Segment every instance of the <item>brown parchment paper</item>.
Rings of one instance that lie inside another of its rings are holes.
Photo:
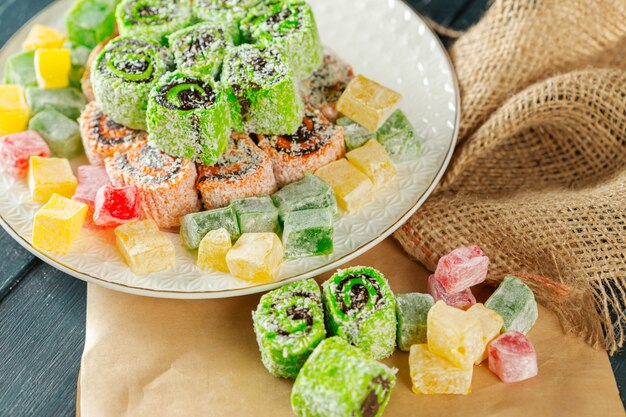
[[[258,302],[259,294],[228,299],[192,301],[156,299],[129,295],[90,285],[88,289],[86,340],[78,386],[77,414],[83,417],[264,416],[280,417],[293,416],[290,406],[291,381],[274,378],[266,371],[261,362],[252,328],[251,312]],[[399,351],[383,362],[399,368],[398,381],[384,416],[499,416],[503,417],[522,416],[623,416],[624,412],[606,352],[592,349],[580,339],[564,335],[555,316],[545,308],[540,308],[539,320],[529,336],[538,351],[539,377],[509,386],[502,383],[483,366],[475,368],[472,393],[467,396],[426,396],[413,394],[410,389],[407,354]],[[384,272],[395,292],[424,291],[427,272],[405,254],[395,241],[388,239],[350,264],[372,265]],[[479,292],[479,298],[484,298],[486,290]],[[318,279],[324,280],[330,273]]]

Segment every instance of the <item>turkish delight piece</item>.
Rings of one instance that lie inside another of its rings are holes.
[[[504,320],[503,331],[518,331],[524,334],[528,333],[535,323],[538,317],[538,308],[532,290],[518,278],[508,274],[503,280],[497,289],[485,303],[485,307],[492,309],[500,315]]]
[[[115,227],[125,223],[137,221],[141,219],[140,199],[138,188],[134,185],[123,187],[114,187],[110,185],[105,185],[97,191],[93,219],[95,224],[102,227]]]
[[[474,364],[479,365],[483,360],[487,359],[487,345],[500,334],[503,324],[503,319],[499,314],[492,310],[485,307],[481,302],[470,307],[467,311],[469,314],[477,318],[480,323],[482,329],[484,350],[482,355],[477,360]]]
[[[476,303],[476,300],[470,288],[467,288],[461,291],[454,293],[448,293],[437,280],[433,274],[428,279],[428,291],[436,301],[443,300],[447,305],[465,310]]]
[[[471,392],[471,385],[473,370],[472,366],[466,369],[456,367],[444,358],[429,351],[427,344],[415,344],[410,347],[409,360],[410,373],[413,392],[420,394],[460,394],[465,395]]]
[[[226,256],[226,261],[230,272],[234,277],[254,282],[266,282],[272,280],[276,276],[281,265],[284,253],[282,244],[278,236],[274,233],[247,233],[240,236],[235,244]]]
[[[434,275],[436,279],[446,292],[451,293],[457,293],[465,289],[483,282],[486,278],[489,264],[489,259],[479,246],[459,247],[448,254],[440,258]]]
[[[30,111],[26,100],[23,87],[19,85],[0,85],[0,135],[4,135],[23,131],[27,129],[29,119],[30,115]]]
[[[368,177],[372,182],[377,191],[386,185],[395,178],[397,172],[384,147],[379,144],[376,140],[371,140],[363,146],[347,153],[346,157],[348,161]]]
[[[333,235],[334,231],[333,222],[333,214],[331,209],[325,208],[287,212],[284,218],[284,226],[282,238],[286,258],[297,258],[301,257],[325,255],[333,252]]]
[[[434,304],[433,297],[428,294],[416,293],[396,294],[397,337],[397,344],[400,350],[404,351],[408,351],[413,344],[422,344],[427,342],[427,322],[428,312]]]
[[[160,231],[155,221],[151,219],[138,221],[124,224],[115,228],[116,241],[117,247],[124,261],[129,267],[134,274],[141,275],[164,270],[171,268],[176,263],[175,249],[174,245],[163,232]]]
[[[339,206],[344,210],[352,213],[371,201],[374,196],[374,185],[368,177],[351,164],[345,159],[340,159],[318,169],[315,174],[328,183],[332,188],[334,192]]]
[[[203,270],[218,270],[224,272],[228,272],[228,267],[226,261],[226,255],[232,247],[232,242],[230,234],[225,228],[220,228],[218,229],[209,231],[201,241],[198,249],[198,253],[196,265]]]
[[[88,207],[84,204],[56,194],[53,194],[49,200],[34,216],[33,233],[33,247],[43,250],[63,254],[69,251],[72,243],[77,236],[84,222]]]
[[[26,177],[30,156],[49,157],[51,154],[49,147],[37,132],[31,131],[22,132],[11,134],[0,137],[0,163],[5,171],[16,178]]]
[[[77,180],[73,173],[68,160],[59,158],[44,158],[36,156],[32,156],[29,161],[28,178],[28,183],[32,201],[44,203],[55,193],[65,197],[70,198],[74,195],[77,185]]]
[[[490,343],[488,348],[489,364],[489,369],[500,378],[503,382],[508,383],[516,382],[532,378],[538,374],[538,369],[536,353],[535,349],[531,342],[521,333],[516,331],[512,331],[501,335]]]

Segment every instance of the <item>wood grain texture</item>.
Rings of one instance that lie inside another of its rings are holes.
[[[10,238],[4,231],[0,230],[0,316],[0,415],[13,417],[38,416],[71,417],[75,412],[76,383],[84,340],[85,303],[86,287],[84,283],[66,275],[35,258]],[[475,22],[487,7],[488,0],[410,0],[417,10],[440,24],[463,30]],[[4,44],[14,32],[35,14],[54,0],[0,0],[0,44]],[[611,359],[623,400],[626,401],[626,352]]]

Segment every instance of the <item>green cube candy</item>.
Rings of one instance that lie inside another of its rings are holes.
[[[405,351],[409,351],[411,346],[415,344],[422,344],[427,343],[427,318],[429,310],[434,304],[434,300],[432,296],[428,294],[418,293],[397,294],[396,299],[397,333],[397,344],[400,350]]]
[[[277,50],[256,45],[246,44],[231,48],[227,51],[221,76],[221,80],[224,85],[229,87],[231,111],[234,129],[238,131],[242,130],[259,134],[272,135],[283,135],[294,134],[301,124],[304,114],[304,107],[298,91],[291,67],[281,54]]]
[[[227,95],[210,81],[196,76],[188,76],[180,72],[172,72],[163,76],[152,89],[149,97],[147,111],[147,127],[150,143],[166,153],[207,165],[215,164],[226,149],[231,132],[230,116]]]
[[[122,0],[117,7],[115,16],[119,32],[123,36],[130,36],[144,39],[159,43],[163,45],[167,45],[167,37],[168,35],[189,25],[193,22],[189,0]]]
[[[278,219],[278,210],[269,196],[258,196],[232,200],[231,204],[236,212],[241,233],[256,233],[273,232],[278,234],[280,231],[280,227]]]
[[[194,250],[198,248],[201,241],[209,231],[224,228],[229,232],[232,240],[236,240],[241,235],[237,220],[236,214],[232,206],[206,211],[188,214],[180,218],[180,234],[183,244],[189,249]]]
[[[396,333],[397,327],[395,298],[386,280],[380,271],[370,267],[355,266],[337,272],[330,279],[323,283],[323,298],[328,330],[329,334],[339,336],[343,338],[360,349],[373,359],[380,359],[390,356],[394,351],[396,344]]]
[[[291,397],[292,410],[299,417],[378,417],[382,415],[387,404],[396,381],[396,370],[369,358],[363,352],[337,337],[331,337],[319,344],[302,368],[293,386]]]
[[[58,111],[51,109],[46,109],[33,116],[29,123],[29,129],[38,132],[46,142],[55,156],[70,159],[78,155],[83,150],[81,139],[79,124]]]
[[[278,208],[280,217],[283,220],[286,213],[296,211],[323,208],[329,208],[334,216],[337,212],[337,205],[334,192],[328,183],[317,176],[306,173],[303,179],[290,184],[284,187],[272,195],[272,199]]]
[[[72,47],[71,52],[71,68],[69,76],[70,86],[78,88],[81,88],[81,82],[85,69],[91,51],[92,50],[84,46],[78,45]]]
[[[201,23],[180,30],[171,34],[168,38],[169,40],[170,48],[173,52],[178,69],[186,74],[204,76],[214,79],[221,69],[222,63],[227,47],[233,45],[232,35],[217,24],[205,23]]]
[[[265,3],[244,20],[243,26],[247,27],[254,42],[260,44],[277,49],[289,62],[297,79],[303,79],[307,77],[322,64],[323,54],[323,48],[321,44],[314,16],[310,5],[303,1],[295,1],[285,2],[277,1]]]
[[[77,0],[69,11],[66,16],[66,22],[68,37],[72,44],[79,45],[92,49],[98,44],[111,37],[115,34],[115,8],[118,0]]]
[[[386,150],[393,162],[399,163],[416,159],[421,155],[421,146],[420,141],[412,125],[402,111],[396,110],[376,133],[378,141]]]
[[[527,334],[535,323],[538,317],[538,307],[532,290],[518,278],[508,274],[503,280],[497,289],[484,304],[484,306],[498,313],[504,319],[503,332],[516,331]]]
[[[296,258],[329,254],[333,252],[333,214],[332,209],[326,208],[288,212],[284,215],[284,226],[282,238],[286,258]]]
[[[325,339],[326,335],[320,289],[314,280],[307,280],[292,283],[270,292],[261,297],[258,307],[253,313],[254,328],[263,363],[270,373],[278,377],[287,378],[296,378],[300,370],[317,345]]]
[[[345,144],[349,151],[362,146],[370,140],[372,139],[376,139],[376,133],[370,131],[357,123],[346,117],[341,117],[336,122],[337,125],[343,127],[344,131]]]
[[[85,98],[79,90],[72,88],[44,89],[35,87],[28,87],[26,90],[26,98],[32,114],[36,114],[46,109],[55,110],[73,120],[77,120],[87,103]]]
[[[16,84],[24,86],[37,86],[37,81],[34,63],[34,59],[35,51],[26,51],[13,55],[7,59],[5,65],[3,82],[6,84]]]

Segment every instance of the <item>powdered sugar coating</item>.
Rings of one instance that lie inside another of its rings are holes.
[[[489,369],[500,378],[503,382],[508,383],[516,382],[531,378],[538,374],[537,358],[535,349],[531,342],[521,333],[516,331],[511,331],[501,335],[490,343],[488,347],[488,353]]]
[[[324,117],[320,111],[311,107],[307,107],[302,123],[294,135],[259,136],[259,145],[271,159],[278,186],[282,187],[303,178],[306,171],[313,172],[319,168],[344,156],[345,148],[343,129],[333,125]]]
[[[437,280],[434,275],[430,275],[428,279],[428,292],[433,298],[436,301],[443,300],[447,305],[465,310],[475,304],[476,304],[476,299],[470,289],[470,287],[455,293],[448,293],[442,285]]]
[[[105,166],[113,184],[118,187],[135,185],[139,188],[142,212],[143,217],[152,218],[161,228],[171,228],[179,226],[179,217],[200,210],[200,203],[195,186],[197,175],[196,167],[193,162],[165,154],[144,143],[137,143],[129,148],[127,152],[110,157],[105,160]]]
[[[435,278],[447,293],[457,293],[465,289],[483,282],[486,278],[489,264],[489,259],[479,246],[475,246],[461,247],[440,258],[434,276]]]
[[[121,35],[138,37],[151,40],[159,43],[166,44],[167,40],[167,35],[190,24],[192,21],[191,9],[189,0],[122,0],[116,10],[116,20],[118,29]]]
[[[233,133],[229,141],[229,145],[226,151],[214,165],[198,165],[198,178],[197,187],[201,194],[202,200],[206,209],[222,207],[228,205],[232,199],[261,195],[268,195],[274,193],[277,189],[277,185],[269,156],[262,152],[246,134]]]
[[[26,176],[30,157],[32,156],[47,157],[51,156],[51,152],[48,146],[41,136],[36,131],[26,131],[0,137],[0,163],[5,171],[16,178],[22,178]]]
[[[84,226],[88,228],[101,228],[93,222],[93,216],[95,208],[95,200],[97,192],[101,187],[112,184],[103,165],[84,165],[78,167],[77,172],[78,185],[77,186],[76,191],[72,199],[83,203],[88,206],[88,210]]]
[[[103,165],[106,158],[112,156],[116,153],[125,151],[134,143],[147,141],[147,134],[143,131],[135,130],[121,125],[115,122],[103,113],[98,104],[92,100],[83,111],[79,120],[81,134],[84,150],[91,164],[98,165]]]
[[[115,227],[126,223],[141,220],[139,190],[135,185],[124,187],[114,187],[106,185],[97,190],[94,208],[93,222],[97,225],[103,227]]]

